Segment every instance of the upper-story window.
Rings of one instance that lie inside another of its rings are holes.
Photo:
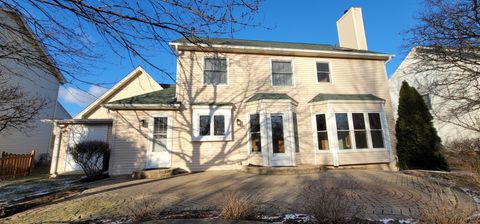
[[[225,58],[205,58],[204,65],[204,84],[209,85],[226,85],[227,83],[228,76],[227,71],[227,59]]]
[[[275,86],[292,86],[293,84],[293,78],[292,65],[290,61],[272,61],[272,85]]]
[[[329,63],[327,62],[318,62],[316,63],[317,75],[317,82],[321,83],[322,82],[330,82],[330,70]]]

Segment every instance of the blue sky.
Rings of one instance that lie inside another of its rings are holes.
[[[338,43],[338,39],[336,27],[336,21],[343,13],[347,9],[353,6],[362,8],[368,46],[369,50],[387,53],[395,55],[394,59],[387,64],[387,72],[389,76],[393,73],[405,56],[406,52],[400,47],[403,43],[404,31],[418,22],[414,19],[422,8],[422,1],[407,0],[397,1],[385,1],[371,0],[357,1],[337,0],[333,1],[299,0],[294,1],[278,0],[266,0],[261,6],[257,21],[262,23],[262,26],[246,29],[234,34],[234,38],[260,40],[330,44],[334,45]],[[138,60],[129,58],[127,54],[123,55],[114,54],[107,48],[102,48],[102,56],[90,66],[88,74],[79,74],[83,79],[97,83],[103,83],[106,88],[110,87],[139,65],[145,68],[154,79],[162,83],[174,83],[171,79],[157,70],[143,64]],[[99,96],[107,89],[78,83],[74,85],[65,85],[60,92],[60,101],[72,116],[79,112],[95,98],[91,95]],[[175,74],[175,56],[164,49],[160,48],[148,56],[151,61],[171,74]],[[96,43],[101,46],[101,40]],[[90,94],[84,94],[84,90]]]

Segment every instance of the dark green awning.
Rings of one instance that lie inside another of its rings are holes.
[[[250,102],[262,100],[291,100],[295,102],[296,102],[295,100],[286,94],[284,93],[257,93],[247,100],[246,102]]]
[[[330,94],[322,93],[317,95],[314,98],[308,102],[310,103],[323,101],[332,100],[336,100],[351,101],[355,100],[362,101],[385,101],[385,100],[372,94]]]

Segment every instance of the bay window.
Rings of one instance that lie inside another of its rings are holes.
[[[352,116],[353,124],[354,128],[355,144],[357,149],[364,149],[368,148],[367,139],[367,135],[365,122],[364,115],[363,113],[353,113]]]

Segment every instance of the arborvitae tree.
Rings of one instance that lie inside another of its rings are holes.
[[[396,125],[397,147],[397,153],[399,160],[400,169],[416,169],[439,170],[449,170],[447,162],[441,153],[441,141],[433,124],[432,120],[433,118],[421,96],[414,87],[410,87],[405,80],[401,86],[398,110],[398,117]]]

